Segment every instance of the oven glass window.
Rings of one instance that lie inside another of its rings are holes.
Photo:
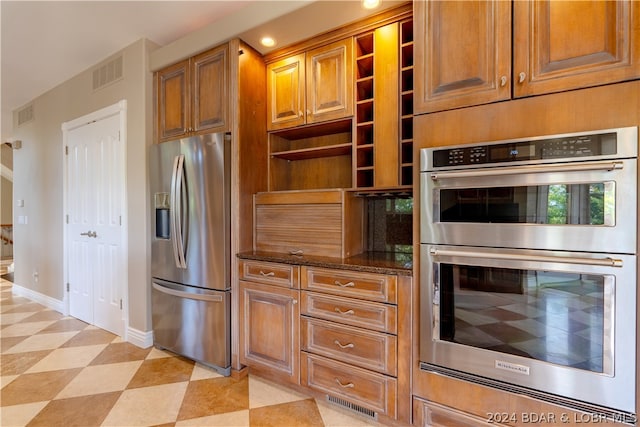
[[[591,275],[535,270],[523,270],[461,265],[440,264],[440,323],[439,334],[441,340],[549,362],[560,365],[601,373],[608,373],[608,342],[612,333],[610,320],[612,298],[611,277],[606,275]]]
[[[600,225],[614,225],[614,182],[600,182],[598,183],[545,185],[541,186],[529,186],[441,189],[440,194],[440,222],[502,223],[563,224]]]

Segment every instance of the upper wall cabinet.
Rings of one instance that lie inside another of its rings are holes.
[[[156,73],[156,104],[157,138],[158,142],[163,142],[184,137],[188,135],[228,130],[229,79],[228,46],[226,44],[185,60],[161,70]]]
[[[608,1],[555,1],[514,2],[514,57],[513,62],[514,96],[519,97],[579,88],[622,81],[640,77],[640,3],[632,0]]]
[[[632,79],[640,76],[640,5],[632,0],[608,1],[522,1],[508,2],[497,0],[467,2],[451,1],[419,1],[414,1],[415,41],[415,114],[426,113],[481,104],[518,97],[562,91]],[[513,55],[511,49],[513,39]]]
[[[425,113],[502,100],[510,98],[511,28],[511,3],[502,0],[490,1],[425,1],[419,0],[414,3],[414,57],[415,63],[414,74],[414,114]]]
[[[274,62],[267,66],[268,84],[268,130],[275,130],[347,117],[353,115],[353,100],[352,39],[348,38],[334,43]]]

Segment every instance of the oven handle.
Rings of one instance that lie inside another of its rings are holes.
[[[623,168],[623,163],[619,161],[612,161],[610,162],[590,162],[570,164],[554,165],[532,165],[513,167],[508,167],[462,171],[440,172],[434,172],[430,175],[432,180],[462,178],[510,175],[526,173],[541,173],[564,172],[593,171],[608,171],[619,170]]]
[[[572,264],[589,265],[612,267],[623,267],[623,260],[611,258],[610,257],[597,259],[572,257],[560,257],[548,256],[495,253],[490,254],[482,252],[446,250],[431,248],[430,252],[432,256],[460,256],[476,258],[523,261],[566,263]]]

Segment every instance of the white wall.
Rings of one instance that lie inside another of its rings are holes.
[[[129,326],[141,331],[151,331],[149,288],[149,235],[147,186],[147,152],[152,140],[152,75],[148,67],[149,53],[158,47],[148,40],[139,40],[113,55],[123,54],[124,79],[96,91],[92,90],[92,67],[32,101],[35,120],[18,127],[15,113],[13,138],[22,140],[22,148],[14,151],[14,200],[24,199],[24,207],[14,207],[14,240],[15,280],[16,284],[60,301],[64,300],[63,267],[63,151],[61,124],[123,100],[127,100],[127,161],[126,172],[129,264],[128,279]],[[26,217],[27,224],[18,224],[18,217]],[[33,272],[38,272],[38,281],[34,277]]]

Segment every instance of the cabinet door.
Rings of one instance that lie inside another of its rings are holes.
[[[519,97],[579,88],[631,79],[640,76],[640,3],[631,0],[615,1],[553,1],[514,2],[514,82],[514,96]]]
[[[201,54],[193,58],[192,64],[193,76],[193,132],[204,132],[223,131],[227,130],[229,97],[229,81],[228,44],[219,47]]]
[[[299,384],[299,291],[273,286],[240,281],[239,291],[240,322],[240,362],[248,366],[263,370],[273,377],[295,384]]]
[[[414,58],[415,62],[414,75],[414,114],[426,113],[474,105],[509,99],[511,95],[510,69],[511,55],[511,2],[501,0],[475,1],[429,1],[419,0],[414,2]]]
[[[346,117],[353,115],[353,66],[352,61],[353,53],[353,42],[351,38],[306,52],[306,123],[314,123]]]
[[[304,124],[305,120],[304,108],[305,102],[305,92],[304,88],[305,76],[305,55],[301,54],[267,65],[267,95],[268,101],[267,108],[269,120],[268,121],[268,129],[272,130],[286,128]]]
[[[158,141],[162,142],[183,137],[189,131],[190,115],[190,110],[189,91],[190,85],[189,60],[185,60],[157,72],[156,79],[156,93],[157,99],[156,108]]]

